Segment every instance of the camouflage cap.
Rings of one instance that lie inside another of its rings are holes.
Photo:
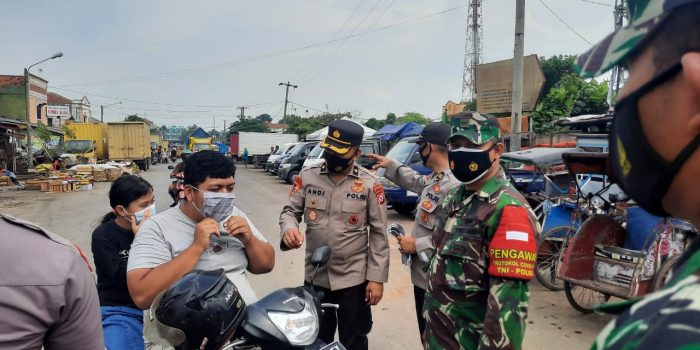
[[[684,5],[700,2],[700,0],[626,0],[626,11],[629,15],[629,25],[612,33],[585,53],[579,56],[575,68],[580,75],[585,78],[591,78],[602,74],[627,59],[632,52],[642,44],[644,39],[664,22],[668,15],[674,9]]]
[[[469,111],[459,113],[451,117],[450,124],[451,131],[450,138],[457,136],[461,136],[465,137],[473,143],[477,145],[482,145],[494,139],[500,138],[500,125],[497,119],[490,115]]]

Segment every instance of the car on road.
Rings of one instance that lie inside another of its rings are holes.
[[[291,183],[301,170],[304,162],[314,147],[320,143],[315,141],[313,142],[308,142],[300,143],[291,150],[289,156],[282,160],[278,172],[278,177],[286,182]]]

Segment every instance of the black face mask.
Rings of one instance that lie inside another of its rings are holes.
[[[341,173],[349,167],[352,162],[354,157],[350,157],[349,159],[344,159],[337,155],[333,153],[327,152],[323,152],[323,158],[326,162],[327,170],[334,173]]]
[[[493,144],[488,150],[482,150],[463,147],[448,151],[448,158],[451,170],[454,176],[460,181],[466,184],[471,184],[481,179],[488,171],[493,163],[489,155],[490,151],[494,148],[496,144]]]
[[[683,70],[681,63],[677,63],[616,104],[612,127],[609,140],[611,177],[613,182],[617,183],[641,208],[657,216],[669,216],[667,212],[662,205],[662,201],[676,175],[687,160],[700,145],[700,135],[688,144],[671,163],[663,159],[652,147],[644,134],[639,118],[638,103],[640,98],[657,87],[661,85]]]
[[[427,163],[429,159],[432,152],[432,148],[430,144],[431,143],[424,143],[424,145],[420,148],[419,153],[420,156],[423,164],[426,168],[428,166]],[[423,150],[427,147],[428,149],[429,150],[427,155],[423,155]]]

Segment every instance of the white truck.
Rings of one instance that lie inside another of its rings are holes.
[[[271,152],[271,148],[278,146],[281,147],[286,144],[291,143],[298,142],[298,135],[294,134],[274,133],[246,132],[240,132],[230,136],[230,152],[232,156],[237,159],[241,159],[246,148],[248,152],[248,161],[252,164],[264,166]]]

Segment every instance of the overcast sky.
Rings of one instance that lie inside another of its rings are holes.
[[[127,1],[41,1],[27,0],[0,2],[4,30],[0,31],[0,74],[21,74],[24,67],[62,50],[64,57],[33,67],[32,72],[49,80],[49,89],[70,98],[80,98],[84,93],[91,100],[93,114],[99,118],[100,104],[123,103],[105,109],[105,120],[121,120],[127,114],[137,113],[163,125],[197,125],[222,128],[224,119],[231,123],[239,105],[249,105],[245,115],[269,114],[281,117],[285,91],[277,83],[289,81],[300,88],[291,90],[289,113],[314,114],[318,111],[357,111],[362,119],[414,111],[437,118],[445,101],[460,100],[468,0],[412,0],[178,1],[131,0]],[[603,38],[613,27],[611,0],[526,0],[525,55],[581,54],[591,46],[563,24],[543,5],[543,1],[581,36],[594,43]],[[483,0],[484,63],[512,58],[515,0]],[[409,21],[408,23],[346,39],[340,38]],[[420,20],[413,20],[456,7],[460,8]]]

